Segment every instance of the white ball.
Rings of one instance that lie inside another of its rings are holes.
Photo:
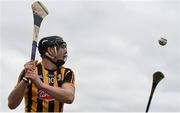
[[[161,37],[158,42],[159,42],[160,45],[163,46],[167,44],[167,39],[166,39],[162,37]]]

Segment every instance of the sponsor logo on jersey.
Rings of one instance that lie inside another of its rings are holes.
[[[43,91],[41,89],[38,93],[38,98],[41,100],[45,100],[43,99],[50,101],[54,100],[54,98],[53,98],[49,95]]]

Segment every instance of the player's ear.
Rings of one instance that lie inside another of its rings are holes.
[[[54,48],[53,47],[49,47],[48,46],[47,51],[49,54],[49,55],[54,56],[55,54]]]

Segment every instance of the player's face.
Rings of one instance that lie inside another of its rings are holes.
[[[57,51],[57,59],[60,60],[65,60],[67,57],[67,47],[65,43],[61,45]]]

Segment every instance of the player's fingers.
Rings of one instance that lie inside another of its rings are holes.
[[[35,68],[28,68],[26,69],[25,70],[26,73],[31,73],[35,72]]]
[[[38,77],[34,74],[27,74],[25,77],[32,80],[34,80]]]
[[[27,73],[35,73],[35,69],[31,68],[32,69],[27,69]]]
[[[26,69],[32,69],[30,68],[35,69],[36,68],[36,64],[35,63],[33,64],[25,64],[24,67]]]
[[[24,63],[24,68],[33,68],[31,67],[35,64],[31,63],[26,63],[25,65]]]
[[[33,77],[35,76],[35,73],[31,71],[30,71],[26,73],[26,76]]]
[[[24,76],[28,79],[34,80],[33,79],[33,77],[29,75]]]

